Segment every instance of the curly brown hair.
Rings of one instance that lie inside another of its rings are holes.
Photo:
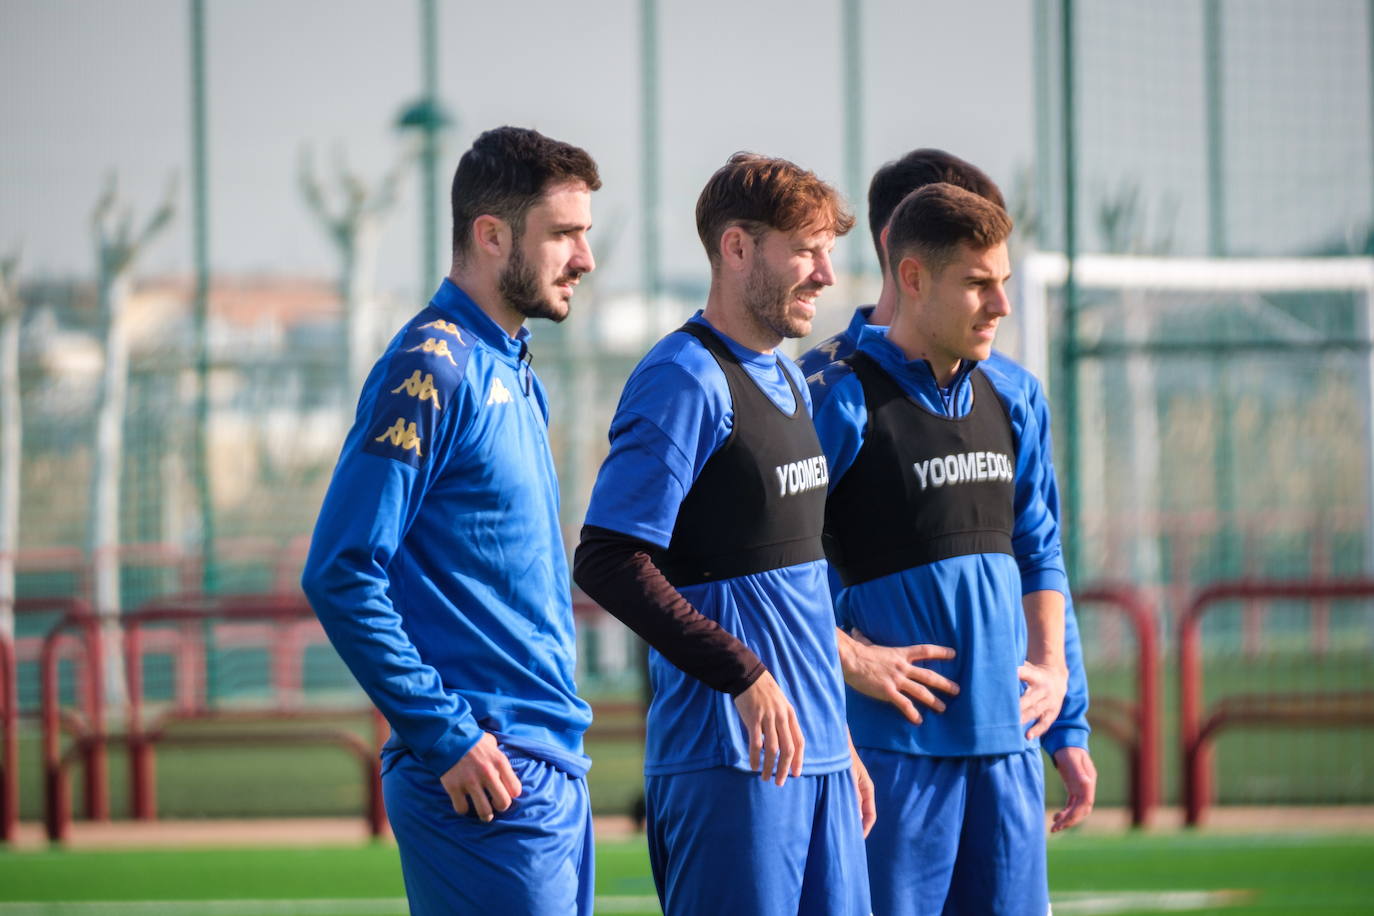
[[[813,173],[785,159],[768,157],[748,152],[737,152],[711,176],[696,202],[696,217],[698,232],[713,268],[720,262],[719,244],[722,234],[731,226],[742,226],[756,238],[767,228],[787,232],[812,227],[842,236],[852,230],[855,220],[838,191]]]

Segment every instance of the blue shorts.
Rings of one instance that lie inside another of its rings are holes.
[[[792,777],[781,788],[753,774],[726,767],[646,778],[647,830],[651,865],[665,916],[715,916],[722,913],[754,916],[870,916],[871,910],[857,797],[850,770],[816,776]]]
[[[382,779],[388,817],[397,840],[410,912],[419,916],[502,913],[511,916],[589,916],[593,910],[594,844],[588,792],[584,778],[570,776],[544,761],[522,756],[503,747],[521,784],[522,793],[509,808],[484,825],[475,815],[458,816],[437,776],[407,752],[387,760]]]
[[[875,913],[887,916],[994,914],[1001,916],[1045,916],[1049,906],[1047,886],[1043,767],[1039,748],[1003,756],[931,757],[860,748],[859,753],[875,784],[877,821],[867,840],[869,871]]]

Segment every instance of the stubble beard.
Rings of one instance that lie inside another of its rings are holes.
[[[562,322],[569,314],[569,305],[560,299],[551,299],[548,292],[541,292],[537,275],[524,259],[521,245],[517,241],[514,245],[508,262],[498,278],[498,291],[509,308],[527,318],[545,318],[555,322]]]
[[[763,330],[784,339],[793,339],[806,336],[811,330],[810,320],[791,317],[788,313],[788,305],[800,290],[802,285],[790,286],[783,282],[761,262],[755,262],[745,281],[744,296],[746,306],[755,323]]]

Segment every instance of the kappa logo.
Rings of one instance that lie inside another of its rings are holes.
[[[824,379],[825,372],[824,368],[814,373],[805,379],[807,385],[816,385],[824,387],[828,387],[828,383]]]
[[[391,445],[396,446],[404,450],[414,451],[417,456],[423,455],[420,448],[421,440],[414,421],[407,423],[404,418],[398,417],[392,425],[380,435],[373,440],[377,442],[389,441]]]
[[[837,338],[831,338],[816,347],[817,351],[826,354],[830,361],[834,361],[838,358],[838,353],[841,343]]]
[[[452,352],[449,348],[447,341],[435,338],[429,338],[422,344],[409,349],[407,352],[412,352],[421,351],[444,357],[448,359],[450,363],[456,367],[456,363],[453,358]]]
[[[458,328],[454,323],[441,320],[436,320],[419,326],[419,329],[428,329],[432,328],[451,335],[456,338],[461,345],[465,343]]]
[[[511,403],[512,397],[509,391],[504,385],[499,377],[494,377],[489,392],[489,396],[486,402],[487,405]]]
[[[425,373],[422,379],[420,369],[415,369],[412,374],[397,387],[390,391],[394,394],[405,393],[422,401],[431,401],[436,409],[442,409],[437,397],[437,391],[434,385],[434,379],[432,373]]]

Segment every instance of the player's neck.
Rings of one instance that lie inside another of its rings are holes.
[[[770,354],[782,343],[782,338],[771,331],[760,326],[750,313],[748,307],[742,299],[728,295],[713,283],[702,316],[715,328],[739,344],[761,353]]]
[[[511,338],[515,338],[524,322],[524,316],[509,307],[499,290],[499,285],[495,276],[486,276],[483,272],[475,270],[467,270],[455,265],[450,272],[448,279],[468,296],[479,308]]]
[[[868,324],[878,326],[888,326],[892,324],[896,308],[896,290],[890,279],[885,274],[879,296],[873,310],[868,319]]]
[[[936,382],[940,387],[948,387],[956,376],[962,361],[958,358],[939,353],[909,322],[896,321],[889,328],[887,335],[888,341],[899,349],[908,361],[924,360],[930,367]]]

